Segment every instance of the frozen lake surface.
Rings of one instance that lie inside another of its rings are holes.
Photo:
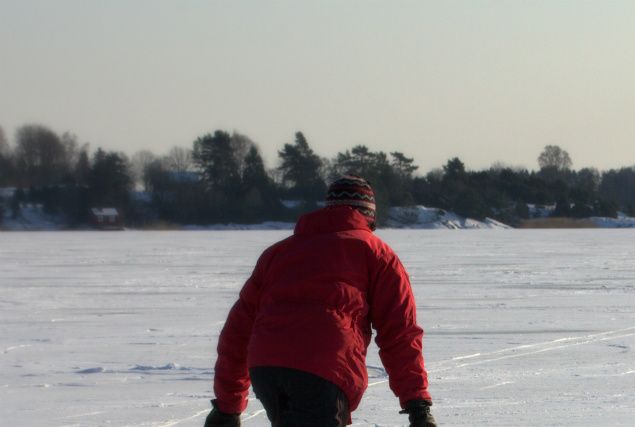
[[[209,409],[217,338],[228,311],[261,251],[290,231],[213,231],[209,232],[82,232],[0,233],[0,425],[6,426],[115,426],[140,427],[201,426]],[[631,426],[635,417],[635,230],[530,230],[442,231],[383,230],[378,233],[396,250],[410,274],[418,306],[418,320],[425,330],[424,349],[437,421],[444,426]],[[405,426],[407,417],[398,414],[398,403],[389,388],[373,343],[367,360],[371,384],[353,420],[355,426]],[[257,400],[252,400],[242,420],[245,427],[269,426]]]

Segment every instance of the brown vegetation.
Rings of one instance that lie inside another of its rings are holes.
[[[544,229],[569,228],[597,228],[597,225],[590,219],[586,218],[576,219],[578,218],[556,217],[551,217],[547,218],[542,218],[523,220],[517,228],[535,229],[544,228]]]

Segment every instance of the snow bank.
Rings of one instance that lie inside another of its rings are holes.
[[[432,208],[420,205],[409,207],[394,207],[389,209],[387,224],[388,228],[436,229],[508,229],[512,227],[490,218],[480,221],[460,216],[454,213],[437,208]]]
[[[556,204],[543,205],[531,204],[527,204],[528,209],[530,218],[546,218],[552,216],[556,208]]]
[[[619,211],[617,218],[601,217],[593,217],[589,219],[599,228],[635,228],[635,217],[630,217]]]
[[[14,219],[11,214],[11,210],[5,208],[4,217],[0,224],[0,229],[9,230],[42,231],[47,231],[58,230],[62,228],[61,223],[58,218],[44,212],[41,204],[21,204],[20,213],[18,217]]]
[[[8,200],[12,198],[17,188],[13,187],[3,187],[1,188],[0,189],[0,199],[3,199]]]
[[[130,368],[130,371],[143,371],[166,370],[188,370],[188,368],[184,368],[173,362],[168,363],[168,364],[160,366],[135,365],[134,367]]]

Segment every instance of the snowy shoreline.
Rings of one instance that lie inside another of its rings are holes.
[[[387,230],[394,229],[433,230],[480,230],[513,229],[517,228],[500,222],[491,218],[486,218],[481,221],[470,218],[463,217],[455,213],[438,208],[428,207],[419,205],[408,207],[393,207],[389,209],[386,224],[378,228]],[[158,223],[136,228],[127,226],[123,231],[205,231],[294,230],[295,222],[266,221],[261,223],[252,224],[224,223],[205,225],[185,225]],[[72,228],[62,225],[60,221],[53,218],[36,209],[23,209],[24,215],[17,220],[5,215],[4,221],[0,225],[0,232],[5,231],[96,231],[95,228],[85,226]],[[585,228],[603,229],[635,228],[635,218],[619,213],[617,218],[595,217],[569,220],[584,222]],[[537,229],[549,228],[558,229],[572,228],[567,226],[556,226],[542,227],[538,226]]]

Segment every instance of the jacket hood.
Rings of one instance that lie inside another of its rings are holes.
[[[296,225],[294,234],[298,235],[305,234],[318,234],[351,230],[364,230],[372,232],[367,218],[355,209],[348,206],[330,206],[304,215],[299,219]]]

